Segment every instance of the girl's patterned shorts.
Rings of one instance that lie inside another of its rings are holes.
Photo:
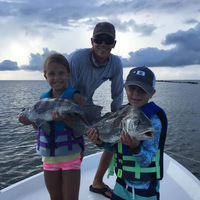
[[[81,156],[79,155],[78,157],[72,160],[61,161],[56,163],[45,163],[44,161],[43,165],[43,169],[46,170],[51,171],[66,170],[74,170],[72,169],[80,170],[81,164]]]

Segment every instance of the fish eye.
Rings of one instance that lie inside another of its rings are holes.
[[[135,120],[135,125],[137,125],[137,126],[141,124],[141,123],[138,119],[136,122]]]

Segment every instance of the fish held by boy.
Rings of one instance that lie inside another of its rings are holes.
[[[155,131],[150,119],[140,110],[142,109],[129,105],[122,107],[115,112],[106,114],[96,122],[93,123],[92,126],[89,126],[82,121],[81,121],[77,118],[78,119],[73,122],[73,127],[74,135],[75,137],[79,137],[84,134],[89,128],[93,127],[97,130],[99,135],[99,139],[103,142],[108,143],[115,143],[119,142],[119,138],[121,134],[122,131],[127,132],[130,136],[134,136],[135,138],[139,140],[143,140],[152,139]]]
[[[46,98],[36,102],[34,105],[24,108],[20,114],[22,114],[26,116],[29,120],[30,121],[35,123],[38,127],[42,127],[42,128],[48,135],[50,132],[50,126],[48,122],[53,120],[52,116],[54,111],[58,111],[59,114],[67,114],[65,113],[77,114],[87,123],[97,118],[101,112],[102,108],[101,106],[93,105],[87,106],[89,105],[81,105],[77,104],[73,101],[68,99],[54,98]]]

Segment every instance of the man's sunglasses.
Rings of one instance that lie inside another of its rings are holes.
[[[93,39],[94,43],[98,44],[102,44],[103,42],[103,41],[108,45],[112,45],[114,43],[115,39],[112,37],[111,36],[103,38],[103,37],[98,36],[94,36]]]

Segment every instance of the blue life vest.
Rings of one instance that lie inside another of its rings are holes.
[[[157,115],[161,121],[162,127],[160,138],[159,145],[157,152],[151,163],[148,167],[141,167],[134,157],[134,155],[130,155],[127,151],[127,146],[121,143],[116,144],[115,163],[115,169],[116,175],[120,178],[121,178],[132,181],[146,181],[161,180],[163,177],[163,153],[167,130],[167,118],[165,113],[162,108],[161,108],[154,103],[155,102],[150,102],[143,107],[142,110],[146,115],[146,116],[150,118],[153,114]]]
[[[83,137],[76,139],[73,136],[73,130],[62,121],[53,121],[49,122],[51,128],[51,132],[47,135],[39,126],[39,128],[37,132],[37,152],[42,156],[54,157],[57,156],[63,156],[70,155],[83,151]],[[71,87],[67,87],[60,97],[61,98],[72,99],[73,95],[79,90],[77,90]],[[47,98],[51,98],[51,94],[52,90],[51,88],[48,92],[44,93],[41,97],[42,99]]]

